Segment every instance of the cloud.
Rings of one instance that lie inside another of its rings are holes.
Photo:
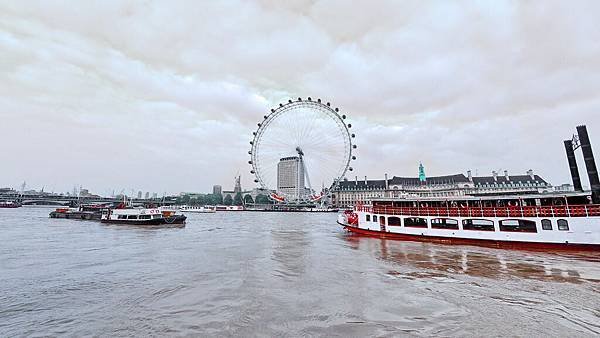
[[[0,5],[0,109],[2,141],[12,145],[4,150],[3,183],[15,186],[24,179],[33,186],[50,185],[61,191],[80,184],[102,193],[109,189],[135,189],[155,191],[209,190],[212,184],[232,185],[232,176],[241,172],[246,187],[253,185],[247,162],[248,141],[262,115],[288,98],[321,97],[347,113],[355,128],[359,147],[355,173],[361,176],[415,175],[418,162],[422,160],[430,174],[448,174],[473,169],[482,174],[502,168],[517,174],[531,168],[554,183],[568,182],[569,176],[561,141],[571,135],[576,124],[587,123],[594,143],[594,130],[600,130],[598,89],[600,85],[600,27],[595,16],[600,7],[596,1],[497,2],[457,2],[387,1],[349,5],[343,1],[237,1],[197,3],[179,2],[107,1],[74,5],[66,1],[10,2]]]

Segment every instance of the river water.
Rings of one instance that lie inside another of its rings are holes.
[[[0,337],[37,336],[286,336],[464,336],[594,336],[600,334],[600,253],[559,255],[542,253],[395,241],[360,237],[347,233],[337,226],[335,214],[314,214],[227,212],[212,214],[190,214],[186,228],[147,229],[138,227],[106,225],[94,222],[48,218],[49,208],[24,207],[19,209],[0,209]]]

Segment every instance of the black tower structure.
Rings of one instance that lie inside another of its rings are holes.
[[[582,125],[577,127],[577,131],[580,144],[584,158],[584,160],[586,167],[592,192],[592,197],[593,203],[600,203],[600,181],[590,141],[586,126]]]
[[[575,148],[572,140],[565,140],[564,143],[571,174],[572,179],[575,192],[576,191],[583,191],[582,185],[579,173],[575,154],[574,150]]]

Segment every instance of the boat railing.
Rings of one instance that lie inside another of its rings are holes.
[[[356,206],[354,210],[379,214],[413,216],[465,217],[505,217],[509,218],[516,217],[520,218],[535,217],[579,217],[600,216],[600,205],[596,204],[587,204],[589,205],[535,206],[518,206],[496,207],[402,207],[380,206]]]

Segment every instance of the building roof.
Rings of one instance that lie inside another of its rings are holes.
[[[439,176],[426,178],[426,182],[422,183],[418,177],[401,177],[395,176],[387,180],[390,186],[398,185],[405,186],[437,185],[458,184],[470,184],[469,178],[463,174],[455,174],[453,175]],[[485,176],[471,177],[475,186],[504,184],[509,183],[535,183],[543,185],[548,185],[547,181],[535,174],[533,178],[529,175],[514,175],[508,176],[508,181],[505,175],[497,175],[496,179],[492,176]],[[366,180],[362,179],[356,180],[349,180],[345,179],[339,183],[338,189],[345,190],[372,190],[385,189],[385,180]]]
[[[465,175],[461,174],[454,174],[456,175],[451,175],[432,177],[427,177],[425,183],[425,184],[430,185],[438,185],[458,183],[468,183],[469,179]],[[412,186],[423,185],[418,177],[399,177],[395,176],[389,180],[389,185],[397,185]]]
[[[512,175],[508,176],[508,180],[505,175],[498,175],[496,180],[493,176],[473,177],[473,183],[476,185],[483,185],[487,184],[490,185],[506,183],[525,183],[527,182],[543,184],[547,184],[547,182],[538,175],[534,175],[533,178],[529,175]]]
[[[363,189],[367,188],[376,189],[385,189],[385,180],[367,180],[365,185],[365,180],[357,180],[359,181],[354,180],[350,181],[351,180],[343,180],[345,181],[340,181],[339,186],[341,188]]]

